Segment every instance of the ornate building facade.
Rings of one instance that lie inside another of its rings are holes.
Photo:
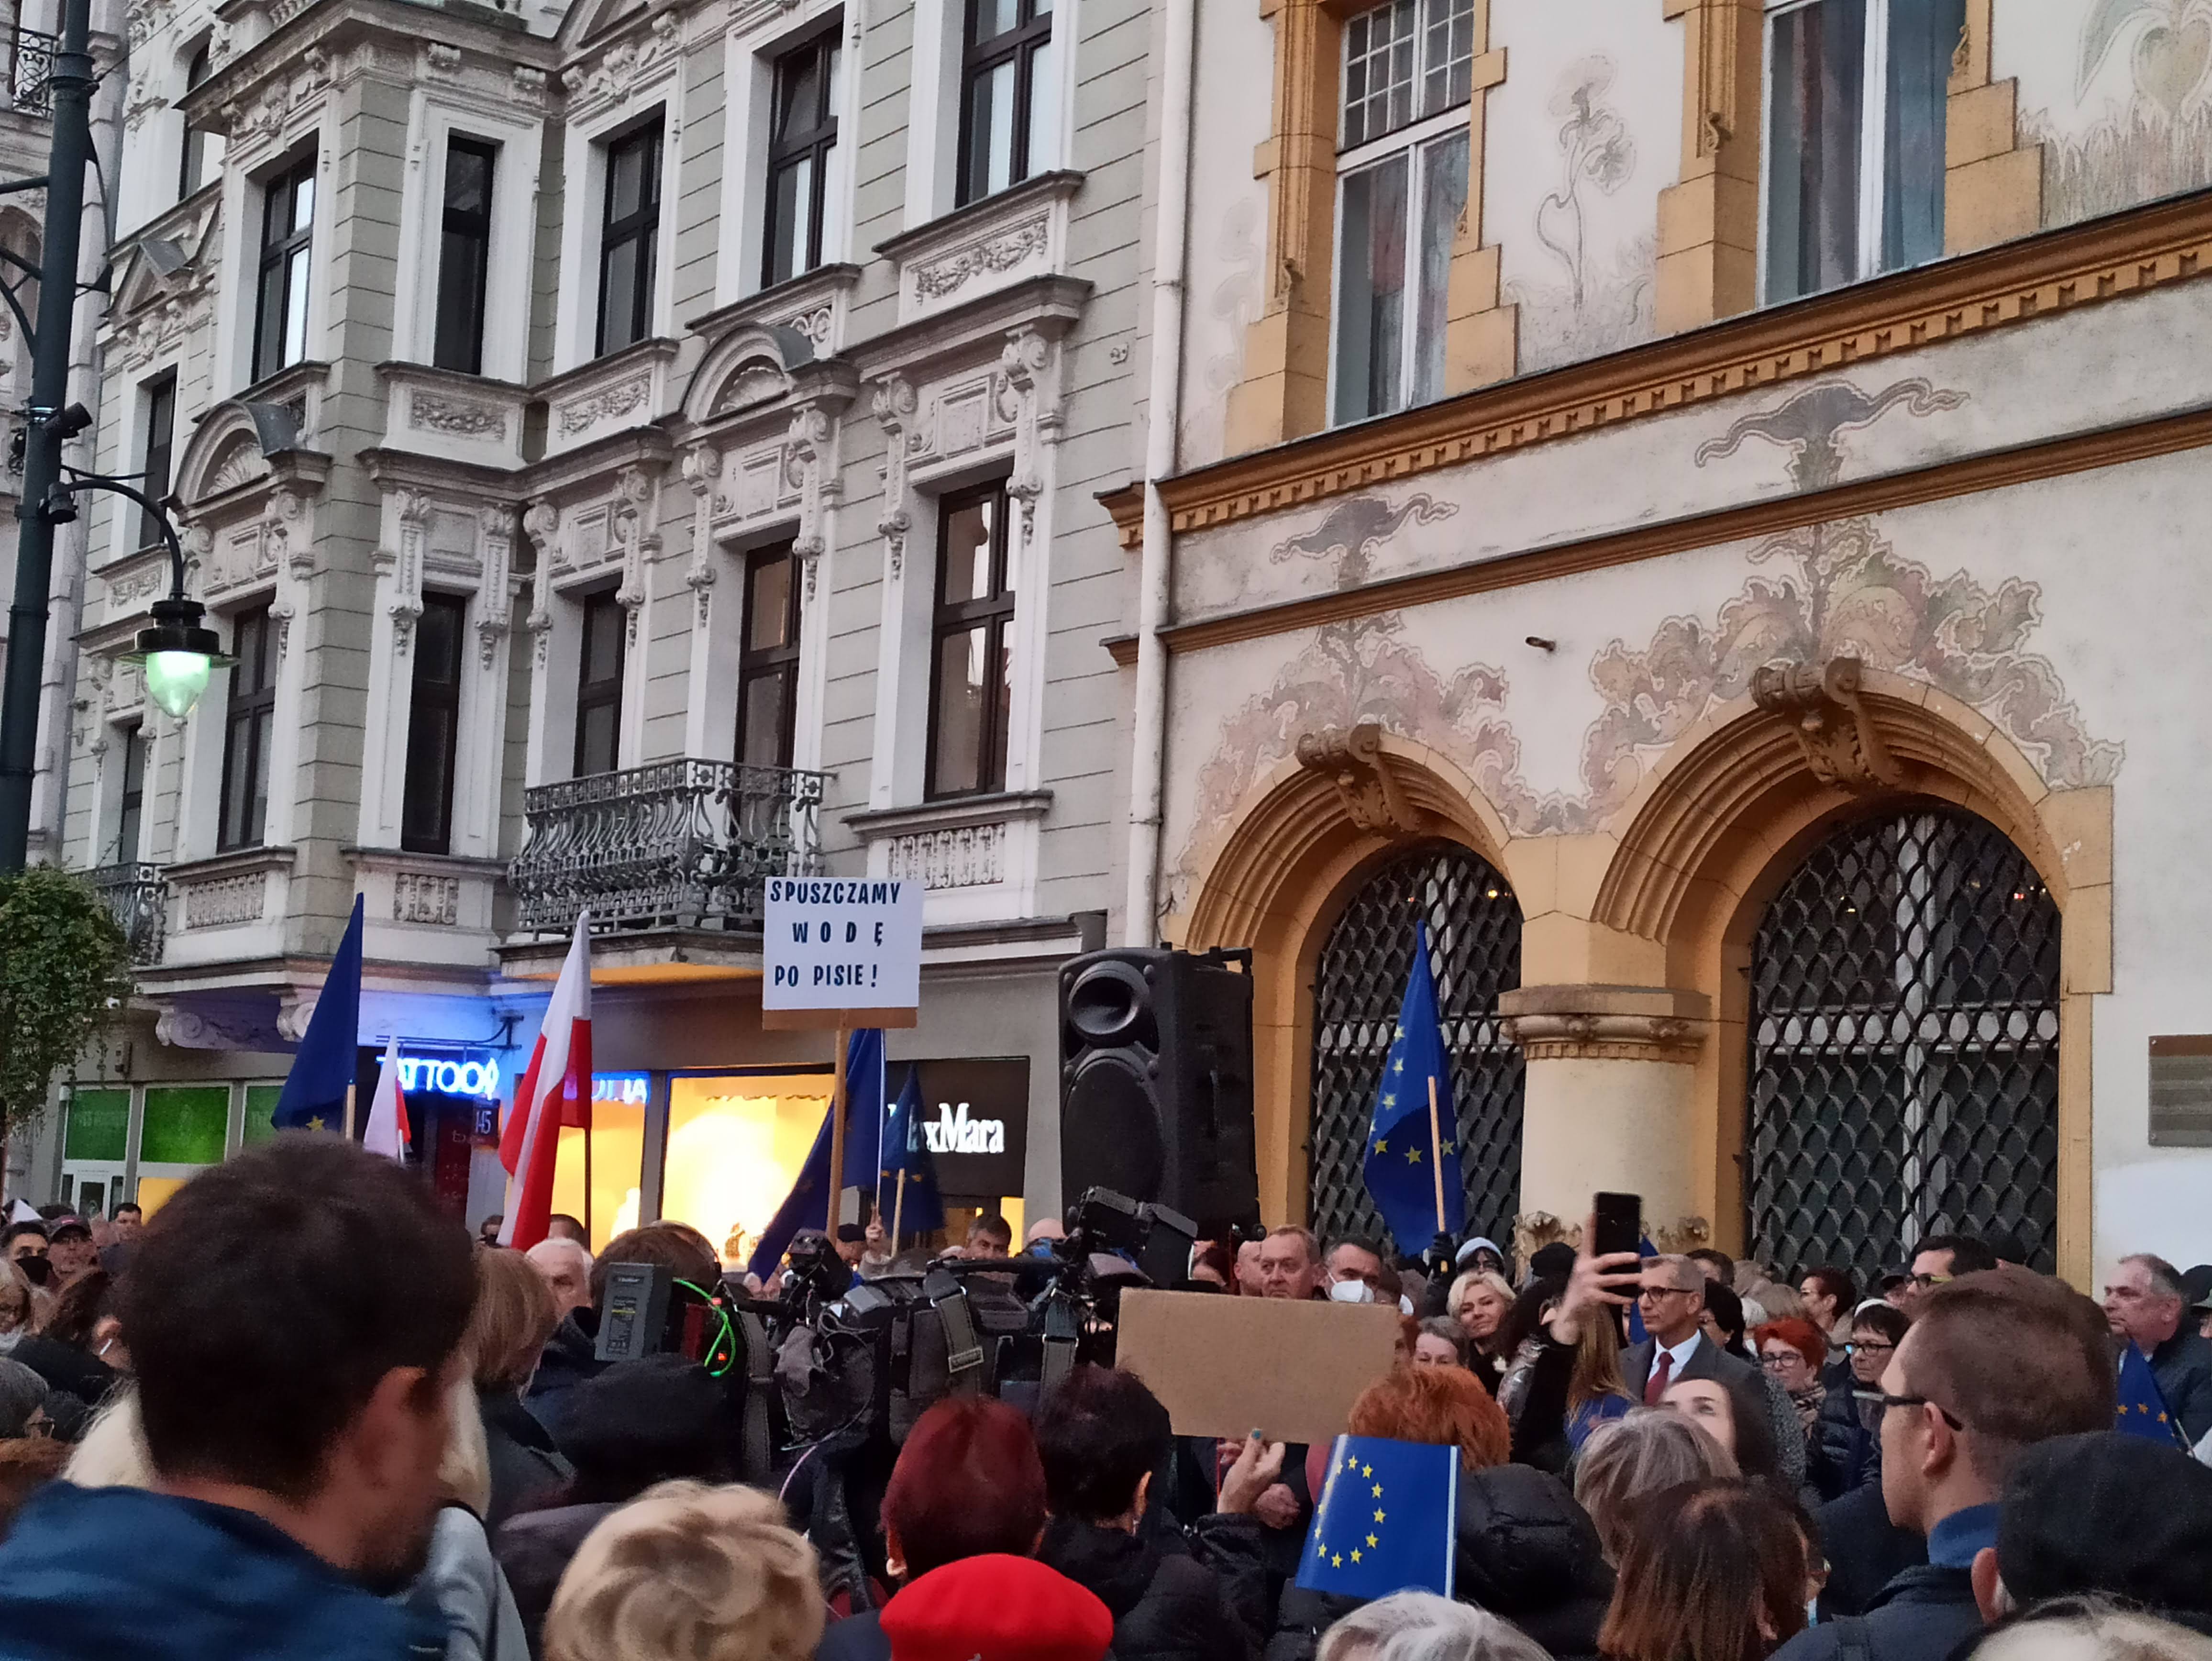
[[[108,323],[101,462],[174,494],[193,579],[236,660],[181,722],[152,711],[120,652],[167,575],[135,513],[96,516],[70,764],[67,854],[135,906],[141,1014],[103,1074],[76,1081],[47,1169],[78,1198],[150,1192],[258,1135],[356,895],[366,911],[365,1058],[390,1036],[443,1092],[427,1151],[442,1193],[472,1218],[498,1204],[478,1104],[510,1093],[571,928],[587,908],[597,934],[596,1064],[605,1071],[591,1190],[562,1193],[595,1232],[665,1211],[731,1238],[810,1138],[828,1090],[828,1037],[761,1031],[760,878],[817,868],[902,876],[927,886],[924,1024],[893,1038],[893,1062],[969,1068],[966,1111],[1006,1125],[1014,1158],[957,1196],[990,1207],[1055,1189],[1054,969],[1103,928],[1117,796],[1118,671],[1097,642],[1115,630],[1124,554],[1094,491],[1128,477],[1146,40],[1141,7],[661,0],[434,8],[381,0],[150,0],[135,8],[120,266]],[[753,1160],[743,1203],[710,1192]]]
[[[1181,942],[1256,946],[1262,1208],[1344,1228],[1370,1221],[1358,1169],[1417,919],[1427,921],[1455,1071],[1458,1173],[1487,1232],[1571,1228],[1596,1189],[1638,1191],[1658,1238],[1712,1241],[1781,1265],[1894,1266],[1923,1232],[2000,1233],[2082,1284],[2128,1250],[2212,1257],[2197,1208],[2212,1131],[2187,1059],[2207,1048],[2206,914],[2188,873],[2201,815],[2185,680],[2203,596],[2191,551],[2207,508],[2201,348],[2212,329],[2212,71],[2156,5],[1914,0],[1270,0],[1200,15],[1176,469],[1110,500],[1131,550],[1166,586],[1159,625],[1114,642],[1123,663],[1165,674],[1164,715],[1136,752],[1164,755],[1162,828],[1135,827],[1133,891]]]

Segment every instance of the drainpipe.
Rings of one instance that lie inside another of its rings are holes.
[[[1177,453],[1187,262],[1189,161],[1194,118],[1193,75],[1197,0],[1167,0],[1164,15],[1161,136],[1138,625],[1137,684],[1133,713],[1129,848],[1124,935],[1127,946],[1151,946],[1157,940],[1166,736],[1166,656],[1161,632],[1167,616],[1171,566],[1171,529],[1159,487],[1175,471]]]

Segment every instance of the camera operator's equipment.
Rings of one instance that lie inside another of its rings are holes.
[[[609,1267],[594,1355],[600,1361],[628,1360],[661,1352],[665,1348],[669,1305],[673,1285],[672,1271],[660,1265],[618,1262]]]
[[[1258,1220],[1252,1089],[1252,986],[1249,950],[1217,950],[1202,955],[1160,948],[1126,948],[1085,954],[1065,963],[1060,972],[1062,1192],[1078,1195],[1094,1186],[1172,1208],[1211,1227]]]

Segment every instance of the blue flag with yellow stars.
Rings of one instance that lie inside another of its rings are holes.
[[[2148,1360],[2131,1341],[2124,1345],[2118,1375],[2116,1427],[2118,1431],[2187,1449],[2187,1445],[2178,1424],[2172,1420]]]
[[[1411,1589],[1452,1597],[1459,1451],[1455,1447],[1340,1435],[1336,1441],[1296,1582],[1302,1588],[1370,1600]]]
[[[1446,1047],[1439,1020],[1425,923],[1417,924],[1416,949],[1373,1112],[1364,1165],[1364,1184],[1402,1252],[1418,1256],[1440,1232],[1457,1235],[1465,1228],[1465,1196],[1456,1152],[1456,1123]],[[1440,1165],[1443,1171],[1440,1220],[1436,1175]],[[1431,1136],[1431,1088],[1437,1104],[1436,1136]]]

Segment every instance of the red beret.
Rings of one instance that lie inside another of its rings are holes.
[[[988,1554],[951,1563],[913,1580],[884,1606],[880,1619],[894,1661],[1102,1661],[1113,1639],[1113,1619],[1106,1605],[1085,1588],[1030,1558]]]

